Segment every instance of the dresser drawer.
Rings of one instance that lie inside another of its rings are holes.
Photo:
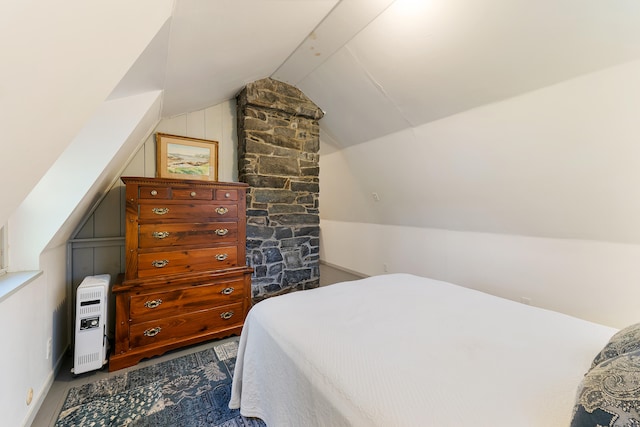
[[[192,222],[201,220],[204,221],[238,217],[238,212],[237,205],[230,205],[218,203],[162,203],[142,201],[139,206],[139,222],[150,221],[173,220],[182,220]]]
[[[172,190],[172,198],[178,200],[211,200],[212,198],[213,190],[205,188],[194,188],[184,189],[178,188]]]
[[[220,330],[241,325],[244,320],[243,303],[238,303],[196,312],[178,315],[161,319],[138,323],[131,323],[129,337],[131,347],[139,347],[154,344],[180,340],[187,336],[194,337],[207,334],[215,330]]]
[[[237,222],[210,222],[207,223],[144,224],[139,226],[139,231],[138,244],[140,248],[150,248],[170,246],[197,245],[214,245],[220,243],[233,243],[237,241]]]
[[[139,199],[165,199],[188,200],[213,200],[213,189],[207,188],[173,188],[161,186],[139,186]],[[236,199],[228,199],[232,201]]]
[[[170,199],[170,188],[163,186],[139,186],[139,199]]]
[[[228,189],[217,189],[215,193],[215,200],[224,200],[237,201],[238,199],[238,190],[232,189],[234,190]]]
[[[164,251],[138,254],[138,277],[140,278],[211,270],[218,270],[227,268],[237,266],[237,246],[224,246],[226,247],[185,250]]]
[[[245,297],[244,278],[240,278],[235,280],[219,281],[213,284],[207,284],[163,292],[158,292],[141,295],[130,295],[130,320],[136,321],[156,319],[173,316],[179,313],[185,313],[208,309],[212,307],[230,304],[240,301]]]

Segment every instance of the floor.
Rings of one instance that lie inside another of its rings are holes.
[[[31,426],[36,427],[53,427],[63,403],[70,388],[96,381],[102,378],[119,374],[126,371],[125,369],[110,374],[106,369],[90,372],[75,376],[70,371],[73,364],[72,358],[69,354],[64,361],[61,369],[53,383]],[[324,286],[340,282],[358,279],[362,277],[354,273],[342,270],[326,264],[320,264],[320,285]],[[130,370],[179,357],[186,354],[196,352],[224,341],[224,339],[210,342],[170,352],[162,356],[143,361]]]

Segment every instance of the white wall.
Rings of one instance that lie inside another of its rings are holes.
[[[46,251],[40,255],[40,262],[43,274],[1,302],[0,315],[2,351],[0,351],[0,375],[2,379],[0,389],[0,412],[2,416],[2,425],[7,426],[29,425],[46,393],[52,382],[56,365],[61,362],[63,353],[68,344],[68,323],[66,277],[66,244]],[[47,340],[52,338],[52,355],[47,359]],[[33,391],[33,399],[30,405],[26,404],[27,395],[30,387]]]
[[[0,171],[0,180],[3,184],[0,208],[0,225],[8,221],[10,269],[38,268],[43,274],[0,301],[0,322],[3,326],[0,334],[3,350],[0,354],[0,411],[3,425],[14,426],[29,425],[53,380],[56,369],[69,342],[66,241],[73,227],[74,209],[90,204],[117,173],[105,165],[118,159],[116,152],[126,138],[111,140],[109,146],[87,153],[82,146],[72,147],[73,153],[61,164],[55,162],[94,114],[171,15],[173,0],[130,2],[120,1],[98,4],[76,1],[34,4],[17,0],[4,1],[0,29],[4,62],[0,75],[2,98],[0,105],[4,136],[0,145],[5,160]],[[92,173],[78,174],[81,189],[73,186],[73,194],[63,193],[59,185],[80,166],[93,167]],[[34,200],[25,200],[51,168],[57,165],[56,178],[39,188],[47,190],[45,197],[34,195]],[[27,395],[31,389],[34,397],[28,406]],[[51,355],[47,354],[48,340],[52,343]],[[31,232],[44,232],[29,239]],[[22,216],[35,210],[37,215]],[[90,155],[107,156],[99,159]]]
[[[9,266],[12,271],[29,269],[42,271],[42,275],[28,283],[0,302],[0,324],[4,325],[1,340],[7,351],[0,352],[0,375],[3,379],[0,389],[0,412],[10,417],[3,425],[19,426],[29,424],[52,383],[56,371],[70,342],[69,304],[72,300],[67,278],[67,241],[72,231],[99,194],[105,191],[126,160],[159,120],[161,93],[158,91],[107,101],[9,219]],[[29,388],[33,390],[33,399],[30,405],[25,402]],[[48,340],[51,340],[51,355],[47,354]]]
[[[637,304],[640,293],[637,286],[640,282],[640,245],[636,245],[569,239],[553,239],[502,234],[456,231],[439,229],[321,220],[321,258],[326,262],[368,275],[384,274],[385,264],[388,272],[407,272],[458,284],[517,301],[523,297],[530,299],[531,304],[615,327],[621,327],[640,321]]]
[[[389,272],[404,271],[438,278],[515,299],[531,298],[533,304],[618,327],[640,320],[633,302],[640,298],[640,202],[640,119],[640,62],[636,61],[483,107],[341,150],[323,143],[320,160],[322,260],[366,274],[382,273],[386,262]],[[381,201],[374,202],[371,193],[377,192]]]

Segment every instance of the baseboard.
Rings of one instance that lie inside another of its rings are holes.
[[[368,275],[352,270],[345,268],[341,266],[330,263],[323,260],[319,260],[320,264],[325,265],[343,272],[357,276],[363,278],[369,277]]]
[[[52,386],[57,375],[62,367],[66,355],[69,350],[69,346],[67,346],[58,359],[53,369],[47,377],[45,384],[33,401],[24,423],[22,427],[27,427],[31,426],[44,402]]]

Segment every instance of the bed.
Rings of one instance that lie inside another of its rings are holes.
[[[249,313],[241,335],[229,406],[240,410],[243,415],[260,418],[273,427],[352,426],[553,426],[570,426],[578,387],[597,355],[618,330],[554,312],[526,305],[448,283],[406,274],[388,274],[275,297],[256,304]]]

